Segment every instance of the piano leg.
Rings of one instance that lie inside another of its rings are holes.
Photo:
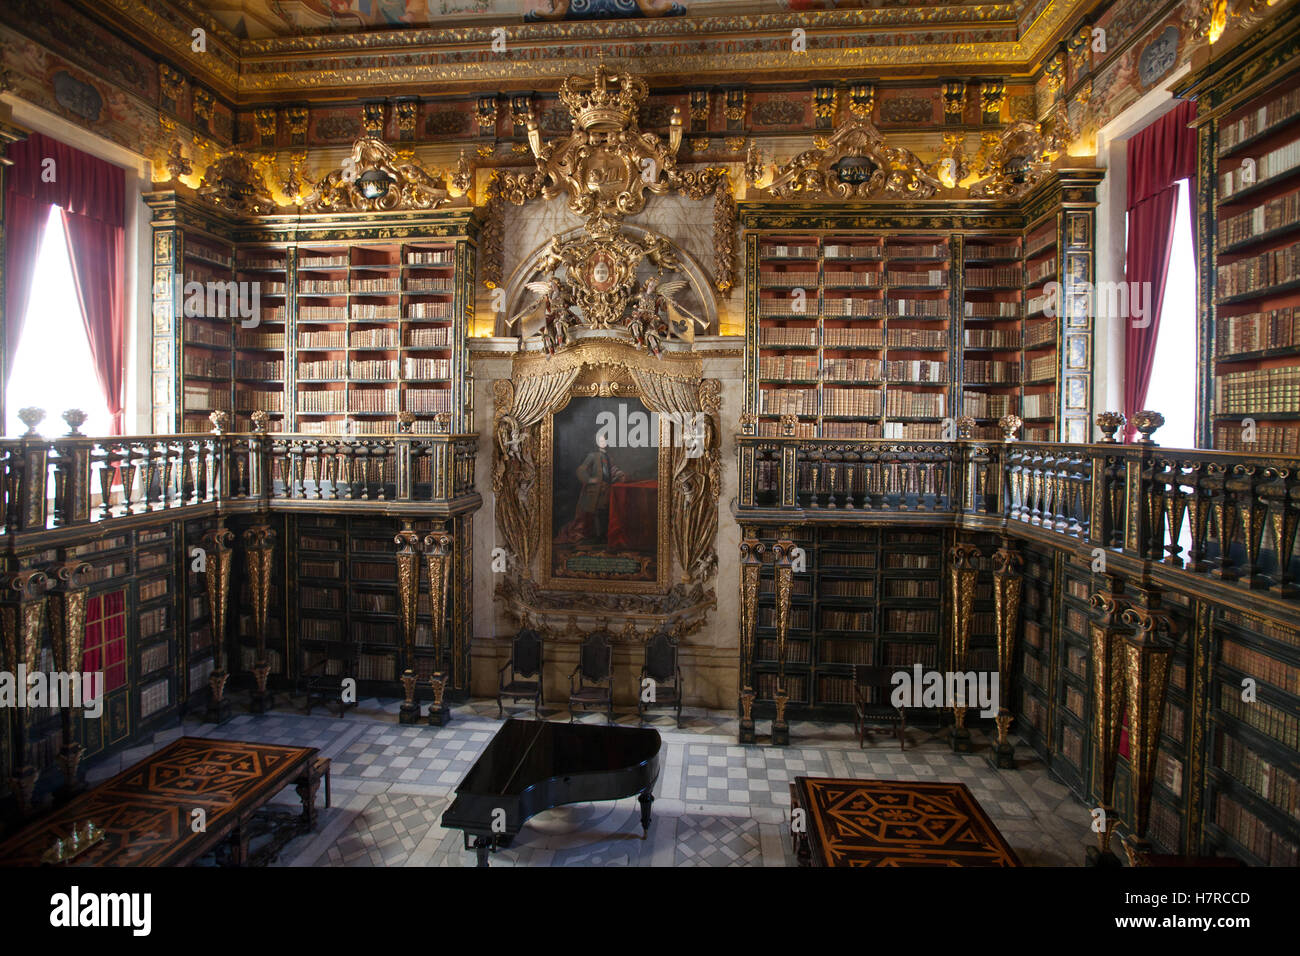
[[[477,866],[485,868],[489,866],[489,855],[491,847],[491,843],[489,838],[481,836],[475,836],[473,847],[476,852],[477,858]]]
[[[643,829],[642,840],[646,839],[650,822],[651,814],[651,808],[654,798],[651,791],[648,787],[646,790],[642,791],[638,798],[641,806],[641,821]]]

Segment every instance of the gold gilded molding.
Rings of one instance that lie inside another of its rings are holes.
[[[856,119],[839,126],[823,146],[807,150],[777,169],[776,176],[764,192],[781,199],[929,198],[942,184],[930,174],[916,155],[901,147],[889,146],[874,125],[864,119]]]
[[[989,151],[979,174],[983,178],[970,187],[969,196],[974,199],[991,199],[1016,198],[1028,192],[1051,171],[1052,165],[1060,154],[1060,145],[1043,135],[1041,124],[1020,120],[1008,127]]]
[[[1105,575],[1105,585],[1090,596],[1090,605],[1095,609],[1096,619],[1089,625],[1093,690],[1092,711],[1093,739],[1096,756],[1093,780],[1099,780],[1098,789],[1106,819],[1098,835],[1099,849],[1104,854],[1109,852],[1109,846],[1115,827],[1113,801],[1122,717],[1126,695],[1123,643],[1119,624],[1121,612],[1120,592],[1123,586],[1116,577]]]
[[[743,701],[745,693],[753,690],[753,659],[757,633],[759,588],[762,565],[762,555],[766,549],[763,543],[757,538],[747,537],[740,542],[740,588],[741,608],[740,633],[741,639],[740,688]],[[752,692],[748,700],[752,707]]]
[[[242,214],[261,215],[273,213],[279,208],[272,197],[261,174],[247,155],[235,149],[223,154],[205,170],[197,191],[200,196],[215,205],[231,212]]]
[[[426,567],[429,579],[430,607],[435,666],[435,672],[442,672],[443,646],[450,574],[453,558],[453,536],[445,531],[435,531],[425,536],[422,543]],[[461,673],[461,634],[453,633],[451,682],[453,687],[464,687],[465,682]],[[435,698],[435,706],[440,702]]]
[[[1011,540],[1003,537],[1002,544],[992,555],[994,586],[995,637],[997,653],[1001,704],[997,722],[999,732],[998,743],[999,748],[1009,747],[1008,734],[1012,716],[1007,704],[1010,700],[1016,642],[1019,626],[1024,561]]]
[[[315,184],[314,190],[301,207],[308,212],[357,211],[385,211],[403,209],[432,210],[448,201],[449,195],[444,182],[415,161],[403,161],[391,147],[376,137],[368,136],[357,140],[353,145],[351,155],[339,168],[332,171]]]

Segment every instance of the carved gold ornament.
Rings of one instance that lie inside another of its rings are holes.
[[[825,141],[825,145],[803,152],[777,170],[775,178],[766,191],[781,199],[800,199],[928,198],[941,186],[915,154],[903,148],[889,146],[880,132],[869,121],[858,119],[842,125]]]
[[[1049,172],[1059,152],[1059,145],[1044,137],[1040,125],[1021,120],[1006,129],[988,154],[979,174],[983,178],[970,187],[970,198],[983,199],[1017,198],[1028,192]]]
[[[199,195],[213,204],[232,212],[259,215],[273,213],[278,207],[267,188],[263,178],[247,155],[237,150],[224,153],[205,170],[198,191]]]
[[[415,161],[403,162],[391,147],[378,138],[367,136],[355,141],[350,157],[340,167],[323,177],[303,205],[307,212],[369,211],[407,209],[429,210],[437,208],[449,199],[444,182]]]

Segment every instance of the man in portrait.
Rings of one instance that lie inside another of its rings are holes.
[[[573,519],[561,529],[556,541],[567,544],[591,543],[604,544],[608,535],[610,490],[612,484],[626,480],[626,476],[612,461],[608,452],[606,435],[599,433],[596,438],[595,448],[588,453],[576,470],[579,491]]]

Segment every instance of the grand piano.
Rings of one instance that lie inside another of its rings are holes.
[[[442,827],[462,830],[466,850],[475,849],[479,866],[487,866],[490,853],[508,845],[529,818],[547,809],[571,803],[608,801],[639,795],[644,840],[649,828],[653,787],[659,772],[660,737],[658,730],[513,719],[506,721],[457,787],[454,801],[442,816]]]

